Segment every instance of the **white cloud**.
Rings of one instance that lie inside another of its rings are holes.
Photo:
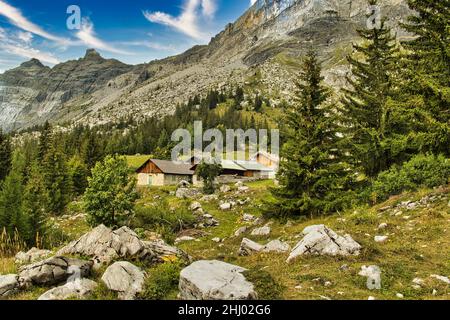
[[[19,39],[25,43],[30,44],[33,38],[33,34],[29,32],[18,31],[18,39]]]
[[[0,14],[6,17],[12,24],[21,29],[40,36],[46,39],[58,42],[63,43],[67,42],[69,40],[54,35],[49,33],[44,30],[39,26],[31,22],[26,18],[22,14],[20,10],[10,5],[4,1],[0,0]]]
[[[106,51],[119,54],[124,54],[126,55],[131,53],[120,50],[116,48],[96,37],[93,23],[88,19],[83,19],[82,25],[80,30],[76,34],[77,38],[81,40],[83,44],[89,47]]]
[[[200,29],[198,23],[200,17],[213,18],[217,9],[216,0],[185,0],[182,13],[177,18],[164,12],[152,12],[144,11],[144,16],[151,22],[165,25],[173,28],[187,35],[192,38],[199,40],[205,40],[211,35]]]
[[[22,57],[29,58],[29,59],[34,58],[46,63],[54,64],[58,64],[59,60],[51,54],[50,53],[42,52],[39,50],[30,47],[11,44],[0,44],[0,48],[1,47],[8,51],[12,54],[18,55]]]

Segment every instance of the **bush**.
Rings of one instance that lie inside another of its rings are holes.
[[[178,292],[178,285],[179,281],[180,273],[182,269],[182,264],[178,262],[170,262],[163,264],[159,265],[150,271],[145,283],[144,292],[140,296],[141,299],[150,300],[158,300],[167,299],[169,294],[174,292]]]
[[[431,188],[447,184],[450,176],[450,162],[444,156],[424,155],[417,155],[408,162],[404,163],[402,167],[392,167],[390,170],[382,172],[373,183],[371,187],[371,197],[374,202],[383,201],[389,198],[390,196],[399,194],[405,191],[414,191],[422,187]]]
[[[174,234],[186,229],[193,227],[196,221],[194,215],[186,208],[171,209],[166,201],[162,201],[150,207],[136,207],[134,217],[132,220],[131,224],[134,229],[139,228],[154,231],[160,233],[167,242],[171,243],[174,239]]]

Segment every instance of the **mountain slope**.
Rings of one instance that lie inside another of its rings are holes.
[[[249,78],[259,75],[257,90],[262,91],[276,102],[282,99],[288,100],[292,87],[292,76],[295,72],[296,60],[309,48],[314,47],[319,52],[324,63],[326,81],[335,88],[344,85],[344,77],[348,69],[344,58],[352,50],[351,43],[358,40],[355,29],[366,26],[367,0],[259,0],[234,23],[230,24],[207,45],[195,47],[180,55],[138,66],[129,66],[114,60],[105,60],[94,51],[89,51],[83,59],[63,63],[50,69],[33,60],[0,76],[0,122],[5,129],[22,128],[48,120],[57,121],[80,121],[94,125],[115,121],[122,117],[137,117],[167,114],[173,112],[177,104],[184,102],[196,94],[205,94],[211,87],[218,88],[229,87],[236,84],[245,84]],[[399,21],[411,13],[403,0],[380,0],[382,15],[390,19],[400,37],[405,35],[396,27]]]

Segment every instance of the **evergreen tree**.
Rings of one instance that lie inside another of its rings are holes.
[[[5,134],[4,135],[1,129],[0,130],[0,184],[6,178],[9,173],[11,169],[12,157],[11,145],[10,140]]]
[[[97,162],[101,160],[102,156],[102,151],[101,153],[100,147],[97,140],[100,139],[98,135],[94,133],[89,131],[82,146],[81,152],[82,162],[86,164],[88,168],[89,169],[93,168]]]
[[[48,208],[50,213],[57,214],[61,214],[70,200],[71,189],[72,189],[68,171],[64,156],[55,146],[51,146],[44,158],[42,165],[42,167],[46,188],[48,192],[49,200]]]
[[[401,67],[404,84],[401,88],[401,95],[396,101],[397,105],[405,111],[405,119],[410,125],[411,132],[409,140],[413,141],[415,149],[424,152],[444,153],[448,156],[450,152],[450,48],[450,1],[446,0],[437,1],[429,0],[408,0],[409,7],[416,12],[401,26],[407,31],[414,35],[414,39],[401,44],[407,49],[406,56]]]
[[[78,155],[74,155],[69,161],[67,165],[68,167],[68,171],[71,182],[72,190],[75,196],[78,196],[83,194],[87,186],[87,178],[89,174],[89,171],[86,165]]]
[[[88,222],[93,226],[104,224],[110,227],[116,227],[122,225],[129,214],[131,214],[134,206],[134,202],[137,198],[137,194],[135,191],[136,182],[134,178],[129,177],[128,165],[125,159],[115,156],[107,156],[102,162],[98,162],[92,171],[92,177],[88,178],[88,187],[83,197],[84,207],[88,216]]]
[[[13,169],[6,178],[3,184],[3,187],[0,193],[0,230],[5,230],[9,235],[13,235],[17,231],[24,241],[29,233],[27,222],[22,211],[22,206],[23,188],[21,175],[18,171]]]
[[[41,132],[40,139],[39,137],[38,159],[42,162],[46,154],[52,143],[52,128],[48,121],[47,121],[44,126]]]
[[[346,129],[345,133],[347,144],[357,167],[361,167],[367,176],[374,177],[380,172],[389,168],[396,160],[403,149],[401,145],[402,136],[395,133],[391,117],[395,112],[389,108],[389,102],[393,94],[393,83],[396,66],[396,57],[397,49],[394,36],[383,20],[379,28],[357,30],[363,41],[362,45],[354,45],[355,52],[362,58],[358,59],[347,57],[352,69],[352,75],[346,78],[351,88],[343,90],[344,96],[342,100],[343,107],[342,112],[342,122]],[[378,1],[370,0],[369,4],[374,5]]]
[[[349,195],[350,171],[338,146],[339,140],[338,136],[339,128],[336,123],[334,112],[326,101],[330,95],[330,91],[322,85],[321,67],[314,52],[310,52],[306,57],[297,82],[296,103],[285,109],[284,127],[286,140],[281,152],[281,161],[278,176],[280,187],[271,190],[276,200],[267,209],[267,214],[283,218],[290,216],[298,216],[324,214],[342,209],[347,205]]]
[[[23,200],[23,213],[28,225],[28,232],[27,237],[28,243],[35,246],[40,244],[38,239],[43,237],[46,232],[46,228],[47,208],[49,204],[49,199],[47,190],[45,184],[44,178],[40,171],[40,167],[36,164],[33,164],[31,171],[31,175],[25,189]]]

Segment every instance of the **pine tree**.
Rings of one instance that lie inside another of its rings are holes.
[[[396,160],[404,149],[399,142],[403,136],[395,134],[391,119],[393,111],[389,107],[389,102],[394,93],[392,88],[396,67],[396,55],[398,51],[395,41],[395,37],[383,19],[380,28],[357,30],[364,42],[360,45],[354,45],[354,49],[360,58],[347,57],[352,69],[352,75],[346,77],[351,89],[343,89],[344,96],[342,100],[342,124],[346,127],[345,134],[348,148],[354,159],[356,167],[361,167],[367,176],[374,177],[380,172],[389,168]],[[370,0],[369,4],[374,5],[378,1]]]
[[[42,165],[42,167],[46,188],[48,192],[49,200],[48,208],[50,213],[57,214],[61,214],[70,200],[70,196],[72,189],[67,167],[64,156],[55,146],[51,146],[44,158]]]
[[[42,162],[46,154],[52,143],[52,128],[48,121],[47,121],[44,126],[41,132],[40,139],[39,137],[38,159]]]
[[[401,67],[404,86],[400,87],[402,95],[396,100],[397,105],[406,111],[406,119],[410,125],[411,132],[410,139],[417,151],[450,154],[450,33],[450,0],[437,1],[429,0],[408,0],[408,6],[417,13],[409,17],[406,23],[402,24],[403,28],[415,36],[412,40],[401,43],[407,51],[404,63]]]
[[[78,196],[83,194],[87,186],[87,178],[89,175],[89,171],[86,165],[78,155],[74,155],[69,161],[67,165],[68,167],[68,171],[71,182],[72,190],[75,196]]]
[[[98,140],[98,135],[94,133],[89,131],[84,139],[83,146],[82,144],[81,152],[82,162],[86,164],[88,169],[92,169],[98,161],[100,161],[102,157],[102,153],[100,149],[100,147],[97,140]]]
[[[348,201],[350,177],[349,167],[346,162],[338,147],[339,140],[338,136],[339,130],[331,106],[326,102],[330,95],[330,91],[322,85],[321,66],[314,52],[310,52],[306,57],[297,82],[296,103],[285,109],[284,127],[285,135],[287,140],[282,149],[280,168],[278,176],[280,187],[272,190],[276,200],[267,209],[267,214],[284,218],[291,216],[318,215],[337,211],[345,207]]]
[[[2,131],[0,127],[0,184],[6,178],[9,173],[11,169],[12,157],[11,145],[10,140]]]
[[[17,231],[22,238],[22,241],[26,239],[29,232],[27,223],[22,211],[22,205],[23,191],[22,178],[19,172],[13,169],[6,178],[3,184],[3,187],[0,193],[0,230],[5,230],[9,235],[13,235]]]
[[[27,243],[35,246],[39,244],[38,239],[43,237],[46,232],[46,220],[47,210],[49,203],[49,198],[44,179],[39,166],[34,163],[31,170],[31,175],[25,188],[23,200],[23,214],[28,225]]]

